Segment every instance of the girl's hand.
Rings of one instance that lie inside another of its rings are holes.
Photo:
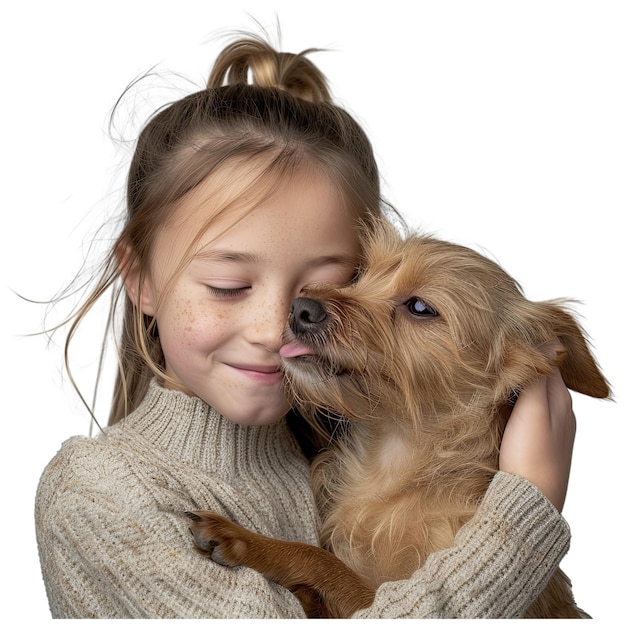
[[[576,427],[575,417],[572,407],[572,399],[559,371],[555,371],[550,377],[541,377],[531,387],[520,394],[505,430],[501,445],[499,466],[502,471],[522,476],[537,486],[559,511],[563,509],[568,485]]]

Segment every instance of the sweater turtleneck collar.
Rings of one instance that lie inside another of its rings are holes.
[[[181,462],[194,466],[204,471],[225,476],[249,472],[256,473],[260,467],[279,467],[287,456],[302,455],[284,419],[273,425],[245,426],[235,424],[220,414],[198,397],[190,396],[180,391],[166,389],[153,379],[143,400],[137,409],[118,424],[106,430],[119,429],[125,431],[132,429],[145,441]]]

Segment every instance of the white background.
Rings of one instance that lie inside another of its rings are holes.
[[[258,30],[250,15],[275,34],[279,17],[284,50],[324,47],[333,49],[313,57],[329,77],[336,96],[364,125],[376,148],[388,198],[417,226],[494,255],[522,284],[530,299],[574,297],[603,369],[613,386],[616,403],[593,400],[574,394],[578,433],[566,513],[574,538],[562,568],[572,577],[578,603],[597,618],[617,618],[623,591],[624,536],[619,511],[623,494],[624,418],[619,407],[624,391],[624,366],[617,363],[624,348],[624,229],[622,219],[626,198],[626,21],[622,3],[601,1],[386,1],[379,3],[316,0],[312,2],[111,1],[105,2],[17,2],[3,9],[1,46],[2,168],[2,337],[4,434],[2,438],[3,617],[41,620],[49,617],[34,539],[33,506],[38,475],[66,437],[88,431],[88,421],[62,371],[61,333],[50,346],[44,337],[21,337],[41,329],[44,307],[19,300],[12,290],[34,299],[48,299],[73,277],[102,221],[116,213],[128,149],[116,147],[108,135],[108,114],[130,80],[156,65],[161,76],[174,71],[201,85],[223,40],[215,36],[238,28]],[[88,390],[95,369],[102,319],[78,339],[79,378]],[[148,111],[142,98],[151,96],[142,87],[137,103],[139,123]],[[137,125],[123,123],[122,133],[131,140]],[[183,92],[171,89],[158,97],[179,97]],[[106,402],[100,402],[99,416],[106,422]],[[200,88],[185,84],[183,93]]]

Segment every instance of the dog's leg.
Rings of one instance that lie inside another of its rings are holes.
[[[307,544],[277,540],[254,533],[214,513],[204,511],[186,512],[190,522],[197,550],[223,565],[232,566],[245,566],[255,569],[271,580],[287,588],[297,596],[309,617],[316,616],[334,618],[347,618],[359,609],[369,607],[373,601],[375,592],[354,572],[330,552]]]

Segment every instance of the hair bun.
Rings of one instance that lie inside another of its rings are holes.
[[[250,37],[238,40],[229,45],[219,54],[209,78],[207,88],[213,88],[237,84],[248,84],[264,87],[283,89],[302,99],[314,102],[330,102],[332,99],[325,75],[305,56],[318,49],[308,49],[296,54],[277,51],[263,40]]]

